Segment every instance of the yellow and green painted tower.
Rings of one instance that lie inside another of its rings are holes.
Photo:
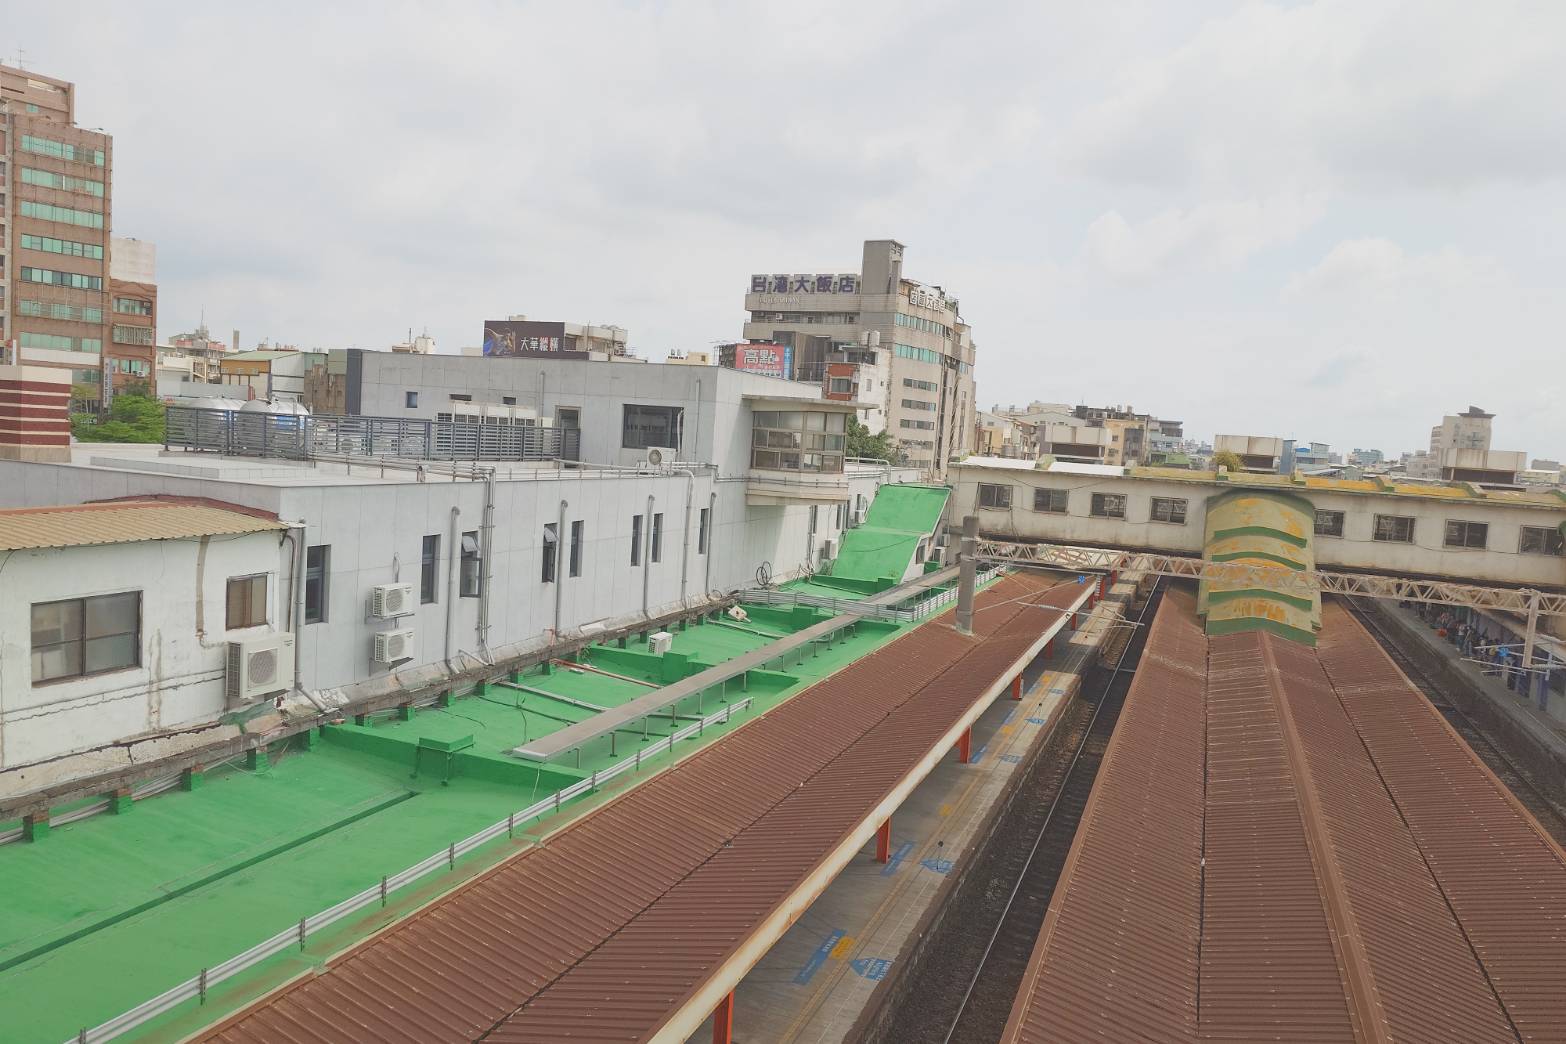
[[[1320,592],[1301,594],[1282,582],[1288,571],[1314,570],[1314,509],[1309,501],[1293,493],[1244,489],[1221,494],[1207,502],[1204,559],[1214,562],[1234,562],[1259,567],[1264,574],[1276,570],[1280,583],[1209,581],[1200,583],[1198,605],[1209,636],[1263,629],[1314,647],[1321,622]]]

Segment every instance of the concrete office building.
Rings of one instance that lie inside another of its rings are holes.
[[[75,89],[72,83],[24,70],[0,66],[0,253],[4,258],[0,279],[0,341],[24,364],[69,369],[79,393],[89,400],[98,400],[104,346],[109,341],[111,312],[109,307],[112,143],[109,135],[76,127]]]
[[[742,329],[745,339],[783,344],[791,347],[795,379],[822,381],[830,362],[853,362],[862,366],[857,395],[877,409],[869,415],[872,433],[887,429],[894,435],[910,464],[939,476],[950,458],[972,450],[976,427],[974,372],[975,349],[970,328],[961,315],[958,299],[939,286],[924,284],[902,276],[904,245],[894,240],[866,240],[858,273],[753,274],[744,303],[749,316]]]
[[[113,237],[110,269],[111,335],[105,350],[104,373],[111,383],[109,389],[112,393],[131,381],[151,389],[155,384],[157,357],[157,311],[156,248],[152,243],[130,238]]]

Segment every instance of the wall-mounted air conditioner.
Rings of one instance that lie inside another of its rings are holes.
[[[225,694],[228,707],[238,707],[248,705],[286,690],[292,683],[295,652],[293,634],[284,633],[228,642],[225,676]]]
[[[866,519],[866,509],[862,507],[858,507],[853,511],[852,525],[859,526],[864,524]]]
[[[411,629],[398,630],[379,632],[374,635],[374,647],[373,658],[376,663],[391,665],[410,658],[414,655],[414,645],[415,631]]]
[[[664,447],[648,447],[645,452],[645,462],[648,467],[655,469],[665,467],[675,461],[677,454],[675,449]]]
[[[838,540],[829,538],[824,541],[822,547],[821,554],[823,562],[834,560],[837,555]]]
[[[413,585],[408,583],[392,583],[375,586],[372,590],[371,615],[377,618],[388,619],[414,612],[415,603]]]

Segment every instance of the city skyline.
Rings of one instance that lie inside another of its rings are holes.
[[[685,7],[532,12],[496,7],[446,14],[434,31],[419,8],[390,8],[372,35],[348,12],[280,8],[258,17],[157,5],[81,23],[40,9],[16,14],[3,59],[77,84],[79,125],[115,135],[115,233],[158,242],[163,334],[193,327],[202,309],[226,331],[300,345],[382,347],[425,327],[447,353],[474,342],[486,315],[522,313],[624,325],[646,358],[738,337],[744,317],[736,303],[750,272],[853,270],[855,242],[885,235],[910,244],[910,270],[959,290],[976,338],[978,405],[1029,399],[1124,403],[1185,420],[1191,433],[1252,432],[1401,451],[1419,448],[1431,423],[1475,400],[1497,414],[1497,444],[1547,458],[1563,454],[1551,411],[1562,390],[1557,351],[1534,332],[1561,324],[1553,197],[1566,163],[1549,130],[1549,100],[1561,92],[1542,23],[1560,12],[1498,6],[1432,19],[1423,4],[1250,5],[1199,17],[1150,5],[1107,12],[929,7],[763,15]],[[722,90],[774,47],[792,53],[786,89]],[[517,41],[591,39],[589,61],[569,47],[528,49],[527,76],[517,76]],[[883,70],[941,61],[955,76],[897,78],[888,98]]]

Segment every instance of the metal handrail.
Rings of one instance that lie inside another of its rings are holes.
[[[756,604],[804,605],[825,610],[835,615],[850,615],[906,623],[910,623],[926,618],[955,601],[958,592],[954,586],[922,601],[909,608],[901,609],[887,605],[879,605],[849,598],[839,598],[778,589],[753,589],[742,592],[738,601]],[[980,572],[976,578],[977,583],[987,583],[1003,571],[1003,566],[993,566]]]
[[[303,949],[308,938],[321,930],[374,904],[384,904],[389,895],[440,869],[454,869],[455,860],[504,834],[512,836],[517,826],[559,811],[563,803],[597,790],[602,784],[627,772],[639,771],[644,758],[672,751],[677,743],[703,734],[706,727],[728,723],[734,712],[749,710],[753,698],[746,697],[679,730],[612,768],[597,772],[457,842],[369,888],[299,922],[218,965],[203,969],[199,974],[97,1026],[84,1029],[64,1044],[89,1044],[110,1040],[163,1014],[189,999],[204,999],[210,988],[295,945]]]

